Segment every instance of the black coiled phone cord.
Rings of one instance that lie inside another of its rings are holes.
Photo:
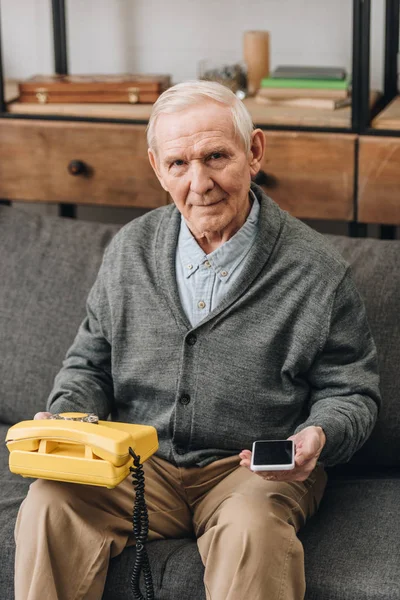
[[[144,495],[144,490],[145,486],[144,477],[143,466],[140,462],[140,456],[136,455],[132,448],[129,448],[129,452],[133,459],[133,467],[129,467],[132,474],[132,482],[135,489],[135,501],[133,513],[133,531],[136,541],[136,557],[131,576],[131,587],[135,600],[154,600],[154,591],[149,561],[145,543],[147,539],[149,523],[147,508]],[[143,570],[146,597],[144,597],[140,590],[139,583],[141,571]]]

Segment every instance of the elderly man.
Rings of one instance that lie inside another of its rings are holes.
[[[47,405],[49,412],[88,411],[116,420],[154,425],[159,433],[160,451],[145,464],[151,540],[195,535],[205,568],[206,598],[213,600],[301,600],[305,592],[303,549],[296,532],[315,511],[323,495],[326,479],[324,466],[347,461],[371,434],[380,402],[375,349],[364,310],[347,265],[321,236],[284,212],[251,181],[260,169],[265,141],[263,131],[254,128],[243,104],[229,90],[215,83],[191,82],[170,87],[155,103],[148,129],[149,160],[161,184],[175,203],[149,213],[125,226],[110,243],[87,303],[87,315],[57,377]],[[16,600],[100,600],[110,559],[134,542],[131,529],[132,487],[128,480],[113,490],[40,480],[33,484],[21,508],[16,529]],[[295,467],[292,471],[254,473],[249,469],[252,441],[262,439],[290,439],[296,443]]]

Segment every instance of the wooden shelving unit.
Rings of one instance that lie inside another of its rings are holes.
[[[400,225],[400,204],[394,191],[398,172],[400,184],[400,135],[400,101],[397,95],[397,76],[394,58],[398,48],[399,0],[386,0],[385,86],[383,99],[378,92],[369,90],[369,68],[371,0],[353,0],[352,106],[335,110],[270,106],[263,106],[250,98],[244,101],[256,125],[264,128],[267,139],[267,155],[263,167],[267,175],[266,190],[289,212],[303,218],[348,221],[351,235],[364,235],[366,222],[386,225],[385,233],[392,238],[394,230],[389,231],[387,225]],[[41,194],[42,185],[35,186],[35,201],[60,202],[61,214],[73,215],[69,205],[99,203],[122,206],[150,207],[165,204],[165,194],[148,172],[141,178],[146,158],[145,129],[153,105],[56,104],[40,105],[18,103],[17,82],[6,82],[5,95],[1,98],[2,76],[0,55],[0,126],[3,140],[17,135],[20,150],[29,147],[31,152],[23,152],[17,165],[5,148],[0,150],[0,199],[34,201],[24,174],[31,172],[36,182],[48,180],[53,184]],[[55,73],[68,74],[64,0],[52,0],[55,61]],[[107,154],[107,140],[112,138],[119,160],[109,162],[120,170],[120,186],[115,186],[110,168],[105,176],[108,161],[84,141],[86,137],[93,140]],[[84,161],[84,171],[73,178],[68,172],[71,161]],[[132,159],[142,166],[131,180]],[[62,137],[69,140],[64,152],[59,151],[59,142]],[[376,106],[383,106],[384,110],[370,120]],[[376,169],[375,160],[387,162]],[[42,153],[35,152],[37,143]],[[62,188],[55,182],[62,182]]]

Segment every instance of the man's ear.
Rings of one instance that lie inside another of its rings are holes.
[[[264,132],[260,129],[256,129],[252,132],[250,154],[250,158],[249,163],[251,176],[253,177],[259,172],[264,154],[265,148],[265,137]]]
[[[148,155],[149,161],[161,185],[166,192],[170,191],[167,188],[160,171],[159,168],[157,158],[155,152],[151,149],[149,147],[148,151]]]

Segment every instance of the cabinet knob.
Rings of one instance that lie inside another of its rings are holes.
[[[68,172],[73,176],[83,175],[88,173],[88,168],[86,164],[82,161],[80,160],[71,160],[68,166]]]

